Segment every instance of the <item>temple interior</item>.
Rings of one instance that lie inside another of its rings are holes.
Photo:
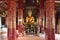
[[[60,0],[0,0],[0,35],[1,33],[0,38],[2,40],[60,40]]]

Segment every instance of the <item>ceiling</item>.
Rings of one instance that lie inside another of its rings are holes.
[[[0,2],[0,12],[1,11],[3,11],[7,9],[7,6],[5,2],[1,2],[3,3]],[[32,5],[37,6],[36,1],[36,0],[35,1],[35,3],[32,2],[35,0],[30,0],[30,4],[29,2],[28,0],[27,1],[25,6],[29,6],[31,4]],[[60,13],[60,3],[55,3],[55,9],[59,11]],[[54,0],[56,1],[60,1],[60,0]],[[3,5],[4,5],[4,6],[3,7]],[[17,5],[17,7],[18,7],[18,6]],[[3,10],[1,10],[1,9],[2,9]]]

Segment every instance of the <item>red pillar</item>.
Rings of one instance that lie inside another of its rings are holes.
[[[16,40],[16,0],[7,0],[8,4],[7,2],[8,6],[8,10],[7,17],[8,22],[7,20],[8,24],[6,24],[8,28],[8,40]]]
[[[22,28],[23,24],[22,26],[23,16],[23,0],[19,0],[18,11],[18,32],[20,33],[22,30]]]
[[[46,28],[45,35],[46,33],[45,39],[48,40],[55,40],[55,19],[54,6],[54,0],[46,0]]]
[[[39,17],[39,22],[40,28],[41,30],[39,31],[43,32],[44,24],[44,0],[40,0],[39,12],[38,19]]]

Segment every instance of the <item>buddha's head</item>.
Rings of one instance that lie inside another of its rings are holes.
[[[28,16],[32,16],[32,11],[30,9],[28,12]]]

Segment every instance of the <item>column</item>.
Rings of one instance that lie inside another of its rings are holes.
[[[39,22],[40,28],[40,32],[43,32],[44,28],[43,30],[44,26],[44,0],[40,0],[39,12],[38,19],[39,17]]]
[[[46,0],[46,25],[45,38],[47,40],[55,40],[55,17],[54,8],[55,4],[54,6],[54,0]]]
[[[22,30],[22,28],[23,24],[22,26],[23,16],[23,0],[19,0],[18,9],[18,32],[20,33]]]
[[[7,2],[8,6],[8,9],[7,16],[6,20],[7,19],[8,24],[6,24],[8,28],[8,40],[16,40],[16,0],[7,0],[8,4]]]

